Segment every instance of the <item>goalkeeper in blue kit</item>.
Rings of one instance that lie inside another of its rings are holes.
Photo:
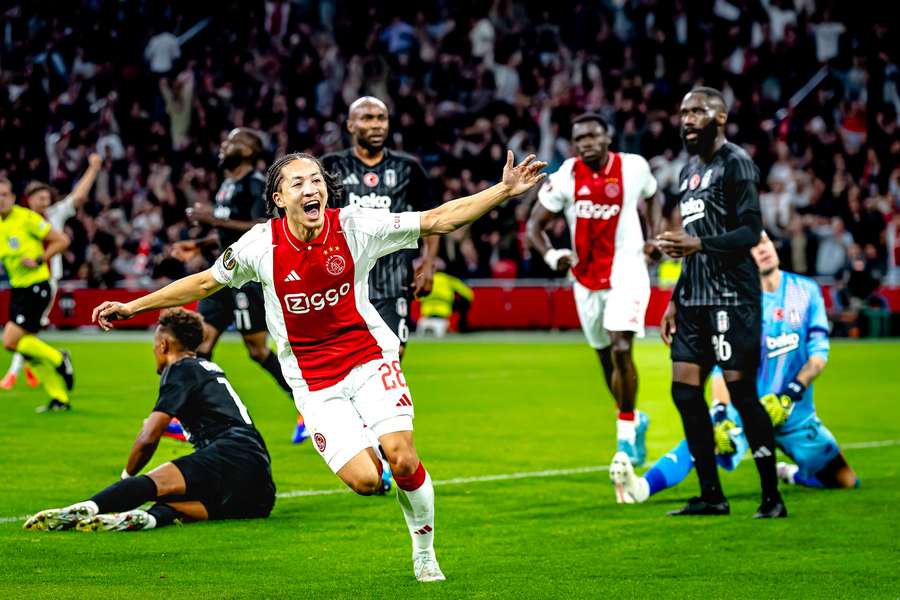
[[[777,463],[778,476],[783,482],[817,488],[852,488],[859,486],[859,480],[841,452],[834,436],[816,415],[811,384],[826,366],[829,350],[828,327],[823,299],[817,283],[808,278],[780,270],[778,257],[773,244],[763,232],[762,240],[751,252],[760,270],[763,293],[763,334],[760,366],[757,378],[757,389],[762,403],[773,422],[777,446],[797,464]],[[694,463],[685,440],[659,459],[643,477],[636,477],[627,456],[617,454],[610,468],[610,476],[616,488],[617,501],[621,503],[643,502],[651,495],[678,484],[690,473]],[[739,414],[728,402],[728,393],[720,372],[713,379],[714,406],[710,412],[719,466],[727,470],[734,470],[748,449]]]

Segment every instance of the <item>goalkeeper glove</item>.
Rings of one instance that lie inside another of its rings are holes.
[[[762,397],[760,400],[769,416],[772,421],[774,427],[780,427],[787,421],[793,410],[795,403],[801,400],[806,389],[804,385],[795,379],[789,383],[779,395],[770,393]]]
[[[732,434],[736,435],[741,433],[741,429],[733,420],[724,420],[715,424],[714,429],[715,450],[717,454],[725,456],[731,455],[736,452],[736,446],[732,438]]]
[[[720,455],[727,456],[736,453],[736,445],[734,441],[734,437],[742,434],[742,428],[738,427],[736,423],[727,417],[727,406],[723,403],[715,401],[713,405],[713,413],[715,452]]]

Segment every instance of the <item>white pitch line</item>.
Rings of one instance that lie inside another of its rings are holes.
[[[443,486],[534,478],[542,478],[608,471],[609,465],[598,465],[565,469],[559,469],[478,476],[456,478],[434,481],[434,486]],[[278,499],[332,495],[350,493],[350,488],[336,488],[312,490],[296,490],[275,494]],[[882,440],[878,441],[849,443],[840,446],[844,449],[867,449],[900,445],[900,440]],[[19,516],[17,517],[0,517],[0,524],[24,521],[29,516]]]

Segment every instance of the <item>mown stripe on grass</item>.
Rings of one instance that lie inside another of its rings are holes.
[[[454,478],[445,480],[434,481],[434,486],[443,486],[533,478],[541,478],[607,471],[610,467],[606,465],[599,465],[566,469],[557,469],[537,471]],[[332,495],[346,493],[350,493],[350,489],[346,487],[312,490],[296,490],[278,493],[277,498],[281,499],[313,496]],[[841,445],[843,449],[866,449],[900,445],[900,440],[882,440],[878,441],[850,443]],[[26,515],[15,517],[0,517],[0,523],[9,523],[23,521],[30,517]]]

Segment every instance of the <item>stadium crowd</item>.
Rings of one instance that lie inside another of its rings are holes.
[[[569,118],[584,111],[597,111],[612,124],[615,150],[638,153],[649,159],[671,212],[684,156],[678,130],[680,99],[695,81],[723,89],[732,108],[728,136],[748,149],[763,172],[762,216],[788,270],[837,279],[846,299],[870,300],[890,264],[886,228],[900,224],[900,90],[895,23],[869,23],[848,3],[807,0],[607,0],[591,3],[483,2],[353,3],[340,0],[191,3],[96,0],[62,4],[39,0],[6,8],[0,30],[0,176],[9,177],[20,197],[29,180],[49,181],[65,194],[85,169],[89,153],[97,149],[104,161],[90,199],[65,227],[73,242],[65,255],[63,279],[81,280],[91,287],[146,286],[180,277],[194,268],[171,257],[172,242],[206,235],[184,212],[195,202],[212,201],[221,176],[217,163],[218,144],[233,126],[249,126],[264,133],[268,158],[297,149],[319,155],[348,145],[344,124],[348,104],[364,93],[384,99],[392,110],[392,145],[422,159],[437,198],[447,199],[484,188],[500,170],[506,146],[521,154],[532,150],[554,170],[569,154]],[[532,196],[515,201],[444,240],[441,251],[449,273],[461,277],[553,277],[543,261],[530,255],[524,236]],[[789,98],[822,69],[825,78],[796,105]],[[570,244],[561,217],[551,231],[555,247]]]

